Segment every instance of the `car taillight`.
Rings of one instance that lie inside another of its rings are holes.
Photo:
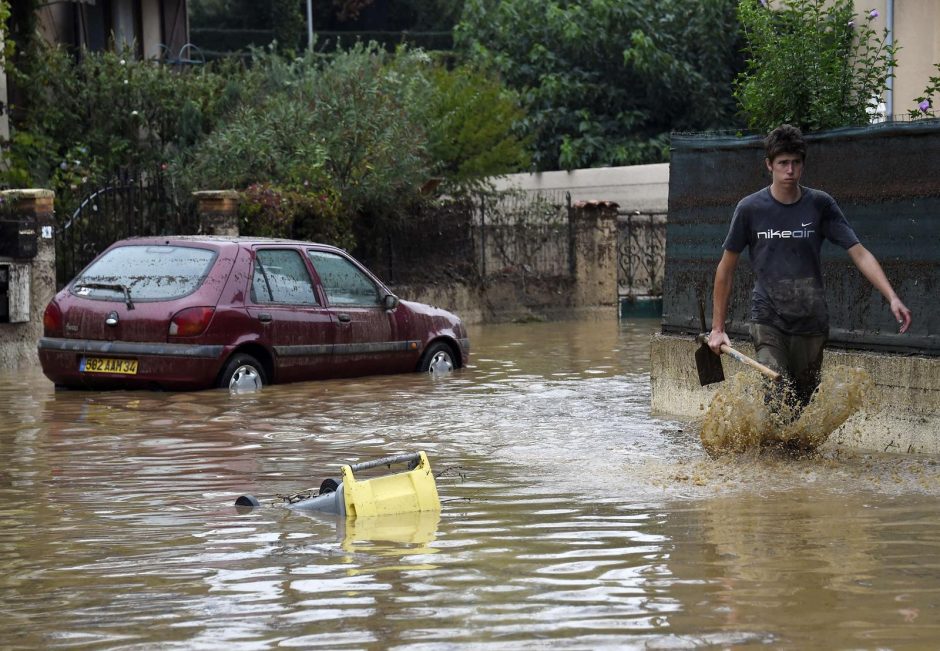
[[[182,310],[174,315],[171,320],[168,331],[169,336],[180,337],[193,336],[198,335],[203,333],[211,320],[214,313],[214,307],[193,307]]]
[[[51,337],[61,337],[63,334],[63,322],[61,310],[55,302],[51,301],[44,310],[43,318],[44,336]]]

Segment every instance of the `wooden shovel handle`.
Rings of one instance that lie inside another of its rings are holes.
[[[781,374],[736,350],[726,344],[722,344],[720,349],[723,353],[727,354],[738,361],[754,368],[773,380],[778,382],[781,378]]]

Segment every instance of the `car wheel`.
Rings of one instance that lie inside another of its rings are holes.
[[[264,370],[261,364],[252,356],[240,353],[233,356],[229,361],[220,377],[219,386],[234,391],[248,391],[260,389],[266,382]]]
[[[425,372],[435,375],[449,373],[456,367],[452,348],[447,344],[443,342],[436,342],[429,346],[421,357],[418,368],[419,372]]]

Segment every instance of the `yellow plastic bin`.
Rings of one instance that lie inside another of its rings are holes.
[[[293,509],[325,512],[355,517],[389,515],[403,513],[430,511],[440,511],[440,503],[435,480],[425,452],[397,455],[353,465],[344,465],[340,467],[341,480],[334,492],[326,493],[289,505]],[[407,463],[409,471],[362,480],[355,478],[354,473],[379,467]]]

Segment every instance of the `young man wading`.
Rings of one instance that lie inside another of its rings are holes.
[[[708,339],[709,348],[720,355],[720,345],[731,343],[724,329],[733,277],[741,252],[747,247],[755,277],[750,318],[750,332],[759,361],[784,375],[783,391],[768,397],[775,412],[780,410],[779,400],[786,399],[795,416],[806,406],[819,383],[824,347],[828,338],[829,321],[821,270],[820,253],[824,238],[844,248],[858,269],[887,300],[903,334],[911,324],[911,312],[896,295],[876,258],[862,245],[833,198],[824,192],[799,185],[804,166],[806,147],[800,130],[784,123],[765,138],[766,165],[772,176],[771,185],[741,200],[735,210],[714,280],[712,329]]]

